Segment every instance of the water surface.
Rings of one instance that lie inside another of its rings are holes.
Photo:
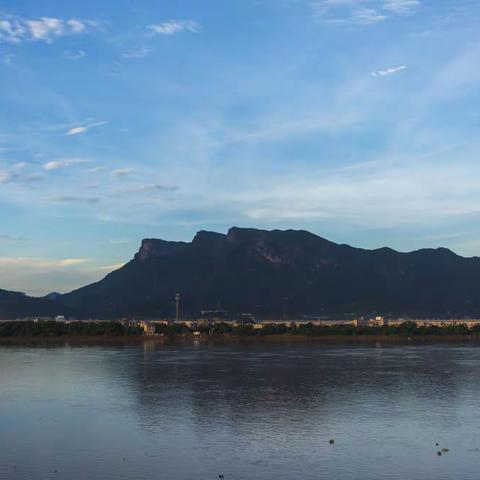
[[[310,343],[166,346],[146,343],[142,345],[108,346],[0,347],[0,479],[130,480],[153,479],[217,479],[220,473],[227,479],[277,480],[296,479],[374,480],[379,479],[477,479],[480,466],[480,346],[471,345],[330,345]],[[451,450],[439,457],[436,452],[444,446]]]

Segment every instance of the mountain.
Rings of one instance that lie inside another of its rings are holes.
[[[61,315],[70,313],[70,309],[64,305],[52,301],[46,298],[38,298],[30,297],[20,292],[14,292],[0,289],[0,319],[13,319],[34,316],[50,316]]]
[[[226,235],[201,230],[191,242],[174,242],[155,239],[143,239],[140,250],[132,260],[100,281],[64,295],[56,299],[84,316],[107,318],[122,316],[142,316],[173,317],[175,310],[174,294],[180,293],[181,315],[185,318],[198,316],[201,310],[221,308],[233,314],[247,312],[267,318],[308,315],[344,317],[349,315],[374,314],[447,317],[480,315],[480,259],[461,257],[446,249],[425,249],[403,254],[388,248],[366,250],[334,243],[305,231],[268,231],[253,229],[231,228]]]
[[[57,292],[52,292],[44,296],[44,298],[50,300],[54,301],[60,298],[61,296],[61,294]]]

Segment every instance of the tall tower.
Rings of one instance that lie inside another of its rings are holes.
[[[179,307],[180,295],[178,292],[175,296],[176,306],[176,322],[180,321],[179,320]]]

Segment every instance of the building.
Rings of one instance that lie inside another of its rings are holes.
[[[143,329],[144,333],[144,335],[149,336],[154,336],[155,334],[155,326],[152,322],[148,321],[141,321],[140,323],[140,327]]]
[[[368,320],[367,325],[373,327],[382,327],[386,325],[385,318],[382,316],[377,316]]]

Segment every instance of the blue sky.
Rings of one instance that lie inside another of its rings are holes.
[[[370,248],[388,245],[401,250],[444,245],[463,255],[480,255],[480,165],[478,160],[480,116],[480,2],[473,0],[221,0],[112,0],[72,2],[57,0],[0,1],[0,287],[41,295],[53,290],[64,292],[98,279],[133,256],[144,236],[189,241],[199,228],[224,232],[231,226],[306,229],[335,241]]]

